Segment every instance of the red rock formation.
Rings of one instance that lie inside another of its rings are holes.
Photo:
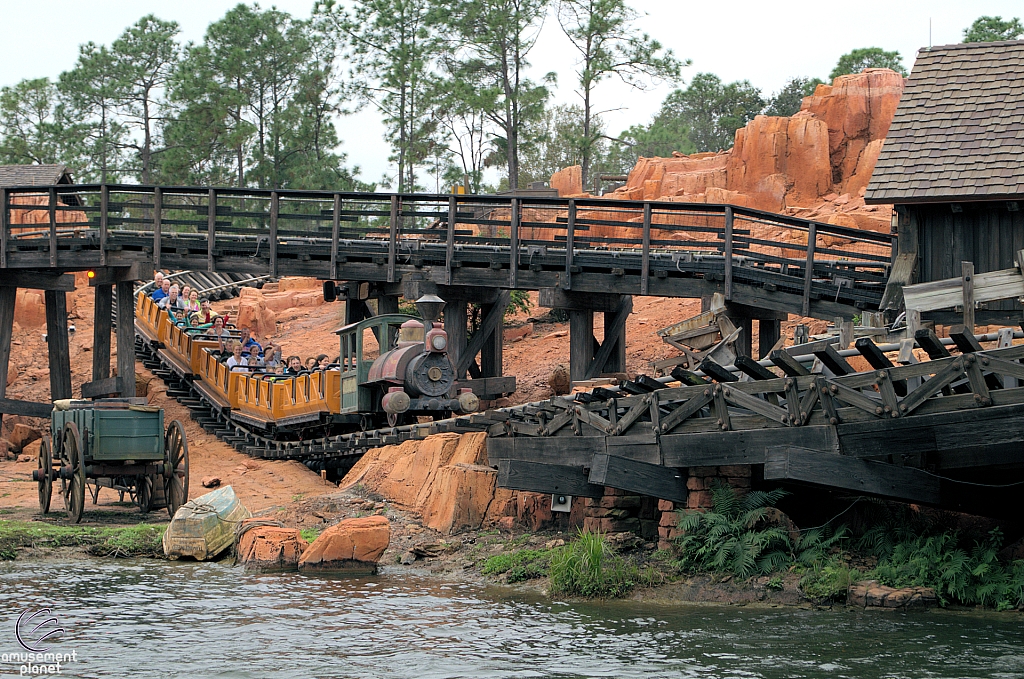
[[[579,195],[583,193],[582,182],[582,171],[581,167],[577,165],[562,169],[552,175],[549,184],[551,188],[557,189],[560,197]]]
[[[390,543],[390,524],[386,517],[376,515],[360,518],[346,519],[326,529],[317,538],[302,554],[298,562],[299,571],[316,571],[339,572],[356,574],[376,572],[377,563]]]
[[[263,338],[274,334],[276,329],[276,315],[273,310],[269,309],[262,290],[245,287],[240,289],[238,315],[234,325],[240,328],[250,328],[256,337]]]
[[[247,529],[246,524],[263,521],[262,519],[245,519],[242,524],[243,533],[237,547],[238,561],[248,570],[271,571],[296,570],[300,557],[309,546],[308,542],[302,538],[299,529],[265,525],[258,525]]]

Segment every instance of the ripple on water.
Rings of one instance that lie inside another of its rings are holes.
[[[922,677],[937,678],[1024,677],[1024,633],[1019,615],[818,611],[658,605],[638,602],[566,603],[533,595],[407,576],[397,569],[376,578],[342,578],[247,574],[226,564],[77,560],[0,564],[0,629],[10,630],[3,649],[13,651],[13,622],[26,606],[51,605],[68,631],[59,649],[76,649],[80,658],[70,676],[95,677],[386,677],[445,678],[594,677],[651,678]]]

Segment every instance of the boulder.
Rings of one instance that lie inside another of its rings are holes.
[[[13,453],[21,453],[24,448],[31,443],[41,438],[42,434],[36,429],[22,423],[15,423],[11,432],[7,437],[10,443],[10,448]]]
[[[938,603],[938,599],[933,589],[926,587],[917,587],[895,588],[882,585],[874,580],[857,582],[849,587],[847,605],[862,607],[875,607],[895,609],[922,608],[933,606]]]
[[[568,369],[563,365],[559,365],[554,368],[548,380],[548,384],[552,391],[556,395],[561,395],[568,394],[571,390],[571,382]]]
[[[583,193],[582,180],[582,168],[578,164],[558,171],[553,174],[550,179],[549,186],[557,190],[560,197],[577,195]]]
[[[46,324],[44,299],[42,291],[20,288],[16,292],[14,319],[22,328],[43,328]]]
[[[240,328],[249,328],[257,338],[263,338],[274,334],[276,330],[276,314],[268,308],[263,293],[255,288],[242,287],[240,291],[238,313],[235,325]]]
[[[260,519],[245,519],[239,529],[240,535],[237,547],[238,562],[248,570],[269,571],[284,571],[297,569],[300,557],[310,545],[302,538],[299,529],[285,527],[278,525],[265,525],[267,521]]]
[[[201,483],[204,488],[214,488],[218,487],[221,483],[221,478],[214,476],[206,476],[201,479]]]
[[[372,574],[376,572],[379,559],[387,548],[390,541],[390,523],[384,516],[375,515],[367,517],[343,520],[322,532],[317,538],[302,554],[298,562],[298,570],[305,572],[330,572],[354,574]]]

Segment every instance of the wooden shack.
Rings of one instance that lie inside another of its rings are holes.
[[[920,49],[865,195],[866,204],[895,204],[893,222],[898,234],[898,252],[907,265],[908,283],[933,281],[961,276],[962,262],[973,262],[976,273],[1012,268],[1017,251],[1024,248],[1024,40],[959,44]],[[1017,324],[1022,318],[1022,304],[1015,299],[989,303],[975,313],[977,324]],[[939,323],[959,322],[960,315],[949,311],[934,311],[924,317]]]

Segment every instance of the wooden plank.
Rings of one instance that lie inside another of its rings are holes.
[[[208,191],[208,212],[207,235],[207,271],[211,272],[215,271],[214,255],[215,251],[216,231],[216,219],[217,197],[215,189],[211,188]]]
[[[0,400],[5,398],[9,366],[16,299],[16,287],[0,286]],[[0,412],[0,422],[2,422],[2,412]]]
[[[644,202],[642,237],[641,287],[640,294],[647,295],[650,275],[650,236],[652,216],[652,207],[650,202]],[[727,288],[731,294],[730,284],[731,280],[727,282]]]
[[[809,370],[806,368],[795,358],[788,352],[784,350],[776,350],[771,353],[770,358],[773,364],[780,368],[787,376],[794,377],[805,376],[810,374]]]
[[[497,485],[502,488],[549,494],[563,494],[578,497],[603,497],[604,487],[589,483],[589,477],[582,467],[547,464],[514,459],[498,459]],[[501,439],[490,439],[489,441],[501,441]]]
[[[510,227],[510,259],[509,286],[513,289],[517,288],[519,284],[518,278],[519,260],[519,232],[521,215],[520,214],[520,200],[512,197],[511,202]]]
[[[65,292],[72,292],[75,288],[74,274],[63,274],[44,270],[40,271],[5,269],[0,280],[0,287],[23,288],[28,288],[40,290],[57,290]]]
[[[109,188],[105,183],[100,190],[100,214],[99,233],[100,265],[105,267],[107,263],[107,252],[108,230],[109,217],[108,213],[109,199]]]
[[[47,290],[44,294],[47,329],[47,338],[51,395],[51,400],[72,398],[72,392],[69,349],[68,317],[66,302],[66,292]]]
[[[754,396],[749,395],[741,391],[725,387],[723,393],[727,401],[738,407],[746,409],[772,420],[787,425],[791,423],[798,424],[800,419],[792,419],[786,410]]]
[[[97,381],[104,380],[110,376],[110,370],[113,290],[112,285],[102,285],[95,288],[93,354],[92,380]]]
[[[269,234],[269,275],[274,278],[278,277],[278,267],[277,263],[278,251],[278,222],[280,207],[279,195],[277,191],[271,191],[270,197]]]
[[[543,436],[537,437],[528,436],[524,437],[513,437],[491,438],[487,440],[489,462],[493,465],[499,460],[504,458],[556,465],[583,467],[589,465],[594,454],[606,452],[606,436]]]
[[[975,326],[975,313],[974,282],[975,276],[974,263],[970,261],[962,261],[962,297],[964,324],[972,333]]]
[[[56,267],[58,250],[56,224],[56,210],[57,198],[56,187],[49,188],[48,211],[49,239],[49,261],[51,267]]]
[[[849,364],[835,349],[832,345],[827,345],[821,349],[814,351],[815,357],[819,359],[825,367],[829,370],[836,376],[841,376],[857,372]]]
[[[952,356],[931,328],[921,328],[916,331],[914,335],[914,339],[921,348],[925,350],[931,360],[936,360]]]
[[[332,223],[332,237],[330,257],[330,274],[331,278],[335,279],[339,277],[338,264],[338,252],[340,236],[341,198],[336,192],[333,196]]]
[[[606,439],[606,449],[608,454],[651,464],[661,465],[661,451],[656,438],[652,433],[632,436],[611,436]]]
[[[398,195],[392,195],[390,201],[388,252],[386,282],[391,283],[396,281],[396,266],[397,244],[399,225],[400,200]]]
[[[160,270],[161,266],[162,238],[162,187],[154,187],[153,198],[154,203],[153,222],[153,248],[154,270]]]
[[[576,203],[574,199],[569,199],[567,207],[567,228],[566,243],[565,266],[565,272],[561,287],[566,290],[572,289],[572,277],[574,265],[575,231],[577,212]]]
[[[920,470],[843,456],[795,446],[771,446],[767,450],[764,473],[765,480],[787,480],[855,491],[864,494],[935,505],[940,503],[940,490],[939,479]]]
[[[685,502],[687,498],[686,478],[678,469],[666,467],[607,454],[595,454],[589,476],[590,483],[599,486],[605,486],[667,500],[678,502]]]
[[[917,252],[905,252],[897,255],[893,264],[879,307],[881,309],[898,309],[904,302],[903,288],[911,282],[918,259]]]
[[[112,394],[120,394],[122,389],[122,380],[118,377],[109,377],[85,383],[81,387],[82,398],[93,398],[105,396]]]
[[[959,349],[961,353],[971,353],[984,351],[985,350],[975,337],[972,329],[969,330],[967,324],[959,325],[960,324],[949,327],[949,336],[954,342],[955,346]]]
[[[903,288],[907,308],[913,308],[921,312],[955,307],[963,303],[963,279],[960,277],[909,285]],[[1014,268],[975,274],[973,278],[974,298],[975,302],[986,302],[1024,296],[1024,277],[1018,269]]]
[[[8,263],[7,259],[9,231],[9,203],[8,190],[5,188],[0,188],[0,268],[6,268]]]
[[[454,259],[455,237],[455,228],[457,217],[457,200],[455,195],[450,195],[449,200],[447,221],[446,244],[445,273],[445,285],[451,285],[452,281],[452,268]]]
[[[671,467],[710,466],[740,464],[764,464],[766,446],[779,446],[794,445],[810,447],[820,450],[828,450],[838,453],[839,446],[835,428],[827,425],[811,425],[800,427],[782,427],[724,432],[705,432],[661,435],[660,442],[664,464]]]
[[[569,291],[558,288],[545,287],[540,289],[538,293],[538,306],[547,308],[570,309],[584,309],[599,312],[617,312],[625,296],[613,293],[592,293]]]
[[[762,366],[751,358],[746,356],[738,356],[735,362],[735,367],[742,372],[757,381],[775,379],[778,377],[766,368]]]
[[[122,380],[121,397],[132,397],[136,396],[134,326],[135,314],[135,304],[134,285],[132,281],[125,281],[116,283],[117,317],[117,374]]]
[[[0,415],[19,415],[31,417],[49,418],[53,408],[52,404],[48,403],[41,403],[14,399],[0,398]]]
[[[731,301],[733,294],[733,232],[734,220],[733,211],[730,206],[725,206],[724,261],[724,295],[726,301]]]
[[[484,344],[495,330],[501,327],[505,311],[510,301],[511,291],[503,290],[499,295],[498,300],[485,315],[481,322],[480,326],[474,334],[465,351],[459,358],[456,367],[456,376],[464,375],[470,364],[482,349]]]
[[[812,221],[808,226],[808,239],[806,256],[805,261],[804,284],[802,299],[802,310],[801,315],[805,317],[810,315],[811,292],[813,280],[814,259],[816,244],[816,224]]]

